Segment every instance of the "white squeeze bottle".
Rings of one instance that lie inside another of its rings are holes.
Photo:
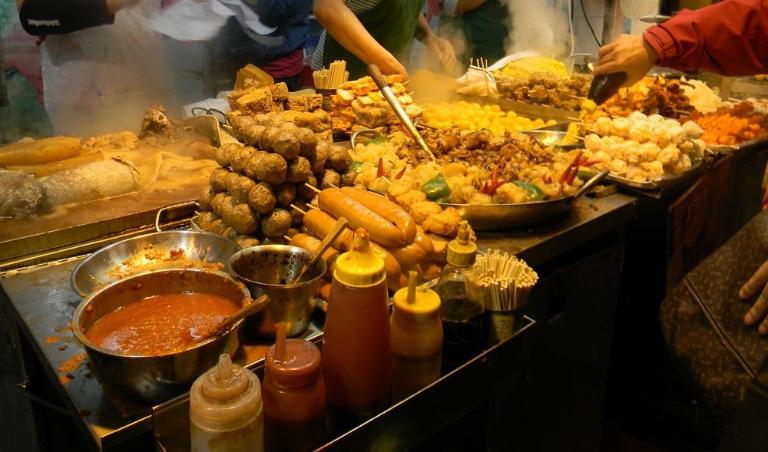
[[[190,418],[191,448],[192,452],[214,451],[225,451],[230,452],[249,451],[262,452],[264,448],[263,443],[263,404],[259,379],[253,372],[240,366],[233,364],[228,354],[222,354],[217,365],[196,379],[190,391]]]

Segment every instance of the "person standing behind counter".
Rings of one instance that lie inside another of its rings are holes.
[[[655,65],[686,71],[704,70],[726,75],[749,75],[768,72],[768,0],[726,0],[694,11],[683,10],[668,21],[648,29],[641,35],[622,35],[613,42],[600,48],[600,59],[594,71],[595,75],[623,71],[629,74],[624,86],[631,85],[638,81]]]
[[[254,3],[250,1],[245,2],[259,17],[264,26],[274,28],[273,32],[261,35],[246,29],[233,17],[228,21],[219,39],[217,52],[221,57],[226,74],[234,74],[240,68],[249,63],[254,64],[267,73],[277,82],[285,82],[291,92],[301,88],[301,73],[303,69],[303,52],[309,29],[309,17],[312,7],[312,0],[259,0]]]
[[[346,60],[351,79],[358,78],[366,74],[366,64],[376,63],[384,74],[400,74],[407,75],[407,71],[398,59],[404,57],[414,37],[426,44],[429,50],[435,54],[444,69],[451,69],[457,64],[452,45],[446,40],[438,37],[433,33],[421,11],[424,1],[412,0],[320,0],[315,0],[313,11],[316,18],[326,31],[321,37],[313,59],[313,68],[318,69],[328,65],[335,60]]]
[[[456,24],[462,31],[467,44],[467,48],[464,60],[471,58],[485,58],[491,63],[503,58],[506,54],[506,45],[508,41],[510,18],[508,7],[502,0],[445,0],[443,9],[443,13],[454,20]]]
[[[170,71],[164,57],[162,37],[150,28],[149,19],[160,11],[160,0],[17,0],[22,27],[29,34],[42,37],[41,56],[45,109],[57,134],[84,136],[101,134],[118,130],[138,130],[144,112],[150,105],[159,103],[169,108],[175,107],[175,99]]]
[[[648,29],[641,36],[623,35],[612,43],[600,48],[600,60],[594,71],[595,75],[626,71],[628,75],[625,87],[639,81],[655,64],[683,71],[705,70],[725,75],[748,75],[768,72],[768,0],[726,0],[694,11],[684,10],[668,21]],[[758,331],[760,335],[768,335],[768,260],[740,289],[739,296],[744,300],[759,294],[758,298],[742,320],[746,325],[759,324]]]

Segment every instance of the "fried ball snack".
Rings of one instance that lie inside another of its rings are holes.
[[[352,170],[348,170],[350,171],[347,171],[341,175],[341,184],[344,186],[354,186],[358,174],[357,171]]]
[[[215,192],[219,192],[226,191],[226,179],[231,172],[224,168],[217,168],[211,173],[210,180],[210,186]]]
[[[254,186],[248,194],[247,203],[253,210],[260,214],[267,214],[273,210],[277,201],[269,184],[261,182]]]
[[[286,178],[287,182],[298,183],[303,183],[312,175],[309,161],[303,157],[298,157],[292,161],[288,167]]]
[[[261,242],[256,238],[251,236],[243,235],[238,235],[234,240],[240,247],[244,249],[260,245]]]
[[[198,203],[200,208],[200,209],[204,211],[208,211],[211,209],[210,204],[211,201],[216,192],[211,185],[207,185],[203,187]]]
[[[317,188],[318,184],[318,180],[314,175],[310,175],[306,182],[303,184],[298,184],[297,189],[297,193],[303,200],[310,201],[316,196],[316,191],[308,187],[309,186]]]
[[[239,144],[235,143],[227,143],[222,145],[215,151],[215,158],[217,162],[223,167],[228,167],[235,153],[243,147]]]
[[[261,223],[261,229],[265,236],[271,238],[279,238],[286,234],[290,228],[292,219],[291,214],[286,210],[277,208],[273,210],[270,215],[264,218]]]
[[[307,208],[307,202],[301,199],[295,199],[293,203],[294,206],[298,207],[298,209],[291,208],[289,211],[292,217],[291,224],[293,226],[301,226],[303,223],[303,218],[304,214],[300,211],[306,212]]]
[[[232,170],[239,173],[243,173],[248,162],[255,153],[256,149],[250,146],[244,146],[237,151],[233,153],[230,163]]]
[[[345,171],[349,168],[352,163],[352,158],[347,150],[339,146],[332,145],[329,153],[328,158],[329,166],[336,171],[341,172]]]
[[[244,234],[253,234],[258,228],[258,220],[256,215],[247,204],[237,202],[234,198],[223,193],[218,193],[211,201],[211,206],[215,214],[222,219],[225,223],[233,228],[237,233]]]
[[[280,206],[287,208],[293,202],[296,197],[296,186],[292,183],[284,183],[275,187],[274,193],[278,202]]]
[[[299,154],[300,146],[297,136],[292,133],[289,127],[270,127],[266,128],[260,140],[262,150],[271,151],[281,155],[287,160],[295,159]]]
[[[317,138],[311,130],[307,128],[298,128],[296,133],[296,137],[298,138],[300,146],[300,154],[302,157],[311,158],[315,153],[318,143]]]
[[[261,182],[266,182],[272,185],[277,185],[282,184],[285,180],[286,173],[288,172],[288,164],[282,156],[278,154],[267,154],[256,162],[255,172],[256,178]]]
[[[312,173],[318,176],[322,175],[326,165],[327,160],[332,149],[332,145],[326,141],[322,141],[317,145],[315,153],[313,157],[309,159]]]
[[[320,188],[323,189],[336,187],[337,189],[341,184],[341,178],[338,172],[331,169],[324,170],[321,181],[322,180]]]

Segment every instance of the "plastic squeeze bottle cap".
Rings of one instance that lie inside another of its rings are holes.
[[[286,387],[297,387],[311,384],[318,376],[320,371],[321,357],[319,349],[311,342],[300,339],[287,339],[285,324],[281,322],[276,325],[277,331],[276,343],[267,350],[266,357],[266,372],[280,385]]]
[[[379,256],[370,246],[368,232],[362,228],[358,228],[355,232],[351,249],[347,252],[340,255],[336,261],[333,274],[335,279],[341,283],[350,286],[363,287],[376,285],[385,279],[386,275],[383,257]]]
[[[247,426],[262,414],[262,401],[260,383],[258,377],[249,370],[232,363],[230,356],[225,353],[220,356],[218,364],[196,379],[190,391],[190,418],[193,423],[202,428],[214,431],[232,431]]]
[[[416,320],[424,319],[428,319],[439,310],[441,302],[437,293],[425,287],[417,287],[417,273],[414,271],[409,271],[409,283],[407,288],[403,288],[397,291],[394,296],[394,301],[395,309],[404,314],[408,315]]]
[[[459,267],[467,267],[473,265],[475,261],[477,250],[476,244],[470,240],[470,232],[471,230],[467,221],[461,221],[456,239],[449,242],[447,256],[447,262],[452,265]]]

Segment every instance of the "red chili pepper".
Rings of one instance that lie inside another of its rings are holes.
[[[499,168],[498,164],[494,166],[494,167],[491,174],[491,186],[496,186],[498,181],[498,168]]]
[[[380,157],[378,163],[377,175],[376,178],[385,176],[385,174],[383,158]]]
[[[544,178],[545,183],[549,184],[552,183],[552,179],[550,175],[548,173]]]
[[[566,169],[560,177],[558,182],[561,184],[565,183],[569,178],[573,179],[572,173],[574,168],[576,169],[576,173],[578,172],[578,168],[582,155],[582,151],[578,151],[576,156],[570,165]]]
[[[403,167],[394,177],[394,179],[399,180],[404,174],[406,170],[406,167]]]
[[[486,180],[483,185],[480,191],[484,194],[489,194],[488,191],[488,183]]]
[[[602,160],[598,159],[594,159],[592,160],[588,160],[580,165],[583,167],[588,167],[602,162]]]
[[[571,185],[577,176],[578,175],[579,167],[574,167],[573,169],[572,167],[571,173],[568,178],[567,180],[567,184],[570,185]]]

